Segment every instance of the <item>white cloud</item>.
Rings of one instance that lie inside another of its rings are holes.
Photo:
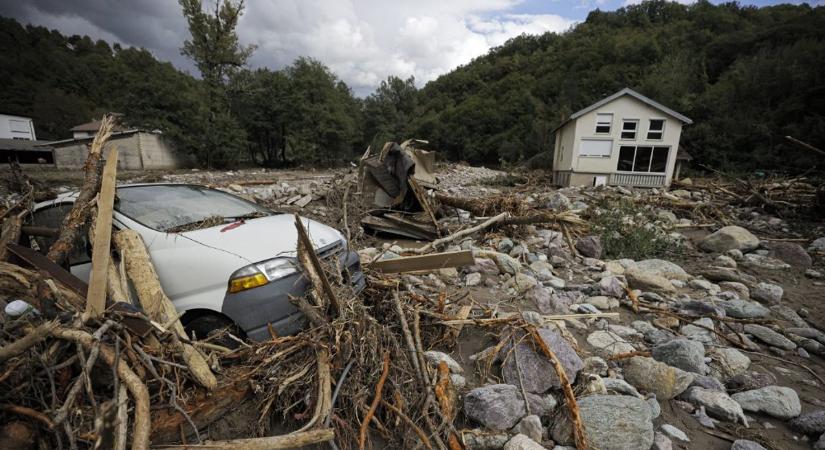
[[[642,3],[643,0],[624,0],[622,6],[627,6],[636,5]],[[696,0],[669,0],[672,1],[685,5],[691,4],[696,2]]]
[[[569,28],[576,22],[560,16],[549,14],[516,14],[512,11],[523,0],[414,0],[389,2],[378,0],[248,0],[238,29],[242,43],[258,45],[249,63],[254,67],[282,68],[301,56],[310,56],[325,63],[358,94],[366,95],[388,76],[415,77],[419,86],[485,53],[491,48],[523,33],[538,34],[549,31],[560,32]],[[191,70],[192,64],[180,56],[179,50],[188,33],[177,2],[170,0],[142,0],[139,6],[129,0],[110,0],[105,8],[98,0],[33,0],[21,4],[11,3],[0,7],[0,12],[24,21],[56,28],[66,33],[88,34],[94,37],[148,48],[160,58],[170,60],[177,66]],[[208,6],[214,0],[203,0]]]

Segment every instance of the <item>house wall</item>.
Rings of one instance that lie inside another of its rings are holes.
[[[571,121],[556,131],[556,140],[554,156],[554,161],[553,170],[570,171],[572,167],[576,125],[575,121]]]
[[[148,169],[170,169],[187,167],[191,165],[190,159],[178,154],[170,142],[161,135],[152,133],[140,132],[138,134],[143,160],[143,168]]]
[[[15,139],[36,140],[36,137],[32,120],[30,118],[3,114],[0,114],[0,138],[5,139]]]
[[[624,95],[570,122],[557,132],[557,150],[559,144],[564,145],[564,155],[560,157],[561,161],[567,160],[571,163],[554,166],[554,170],[570,170],[583,176],[570,176],[570,185],[593,183],[593,175],[617,173],[620,145],[631,145],[668,146],[669,150],[664,182],[667,186],[671,181],[682,128],[682,122],[628,95]],[[587,139],[606,140],[612,141],[610,156],[580,156],[582,141]],[[610,134],[595,134],[597,113],[613,113],[613,119]],[[659,140],[647,140],[647,133],[650,119],[665,119],[663,138]],[[623,119],[638,119],[636,138],[631,140],[621,139],[621,134]],[[572,134],[573,140],[572,144],[560,144],[566,139],[570,139]],[[571,134],[567,128],[574,130]],[[636,174],[636,172],[620,172]]]
[[[140,151],[138,133],[133,133],[128,135],[113,136],[104,148],[103,153],[104,157],[108,155],[109,150],[112,146],[116,145],[118,149],[118,170],[138,170],[142,168]],[[74,169],[82,168],[87,158],[91,139],[86,139],[79,141],[74,141],[52,144],[54,148],[55,164],[57,168]]]

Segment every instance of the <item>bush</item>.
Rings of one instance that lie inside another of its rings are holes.
[[[681,253],[683,249],[681,243],[668,235],[667,231],[660,227],[656,220],[654,212],[648,207],[638,206],[628,199],[606,200],[592,211],[589,218],[595,232],[600,235],[605,259],[618,259],[627,258],[638,260]]]

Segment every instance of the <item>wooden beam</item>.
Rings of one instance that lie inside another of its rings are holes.
[[[336,314],[341,315],[341,307],[337,298],[324,272],[317,255],[313,244],[308,234],[300,217],[295,213],[295,224],[298,234],[298,240],[297,255],[306,275],[318,293],[327,298],[329,305],[333,307]]]
[[[201,444],[164,445],[155,448],[182,450],[199,450],[203,449],[222,450],[271,450],[301,448],[327,441],[332,441],[335,437],[334,428],[324,428],[313,430],[293,433],[277,436],[239,439],[226,441],[207,441]]]
[[[73,291],[83,298],[87,296],[88,287],[84,281],[78,278],[62,267],[56,264],[45,256],[30,248],[13,243],[9,243],[6,247],[13,255],[21,260],[26,265],[33,267],[35,269],[43,271],[69,289]]]
[[[390,259],[373,262],[369,267],[387,273],[407,272],[429,270],[470,265],[475,263],[472,251],[466,249],[465,251],[449,252]]]
[[[104,167],[99,195],[97,203],[97,216],[95,223],[94,241],[92,245],[92,262],[89,287],[86,299],[86,307],[83,319],[87,320],[99,317],[105,310],[107,283],[108,267],[111,256],[111,237],[113,208],[116,184],[118,153],[117,147],[113,146],[110,150]]]

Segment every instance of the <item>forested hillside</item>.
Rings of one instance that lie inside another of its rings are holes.
[[[631,87],[695,120],[684,131],[682,145],[701,162],[724,170],[804,170],[816,164],[819,156],[788,144],[782,137],[788,134],[819,147],[825,147],[825,7],[783,5],[760,8],[701,2],[688,6],[656,0],[610,12],[593,11],[584,22],[564,34],[522,35],[417,90],[413,81],[390,77],[368,98],[356,99],[347,85],[319,61],[303,57],[282,70],[248,69],[242,63],[253,48],[236,48],[241,63],[218,76],[196,78],[154,58],[148,51],[62,34],[0,17],[0,75],[6,84],[0,91],[0,112],[33,116],[39,139],[68,138],[68,128],[109,111],[122,112],[130,124],[164,131],[184,150],[195,154],[205,166],[231,166],[245,160],[264,165],[354,158],[367,145],[413,137],[428,139],[448,158],[488,164],[516,163],[553,150],[553,129],[571,113],[625,87]]]
[[[726,170],[810,168],[819,156],[784,143],[783,136],[788,134],[823,148],[825,140],[825,7],[783,5],[763,8],[743,7],[733,3],[716,6],[701,1],[689,6],[661,1],[653,1],[611,12],[592,12],[584,23],[564,35],[521,36],[425,86],[419,93],[415,134],[428,137],[453,158],[476,162],[517,161],[552,147],[551,132],[565,116],[625,87],[630,87],[692,118],[695,124],[684,129],[682,145],[700,161]]]

